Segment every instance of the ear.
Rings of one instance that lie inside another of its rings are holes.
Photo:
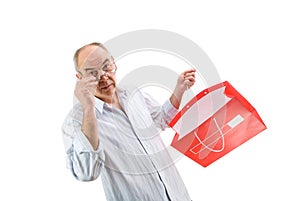
[[[80,80],[82,79],[82,75],[80,73],[76,73],[76,77]]]

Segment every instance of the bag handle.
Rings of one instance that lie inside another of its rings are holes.
[[[224,135],[222,130],[218,124],[217,120],[215,119],[217,118],[213,118],[213,120],[217,128],[217,130],[220,134],[222,141],[222,147],[219,149],[213,149],[209,147],[213,142],[208,145],[207,145],[200,139],[195,130],[193,131],[195,132],[193,132],[196,138],[200,143],[203,147],[213,152],[220,152],[224,150],[225,146],[225,142]],[[190,88],[186,83],[186,91],[190,89]],[[187,100],[189,100],[192,98],[188,99],[188,95],[186,95]],[[194,147],[190,149],[191,151]],[[208,139],[210,137],[209,135]],[[205,139],[204,140],[205,142]]]
[[[221,148],[216,150],[217,149],[213,149],[208,146],[213,143],[213,142],[208,145],[205,145],[204,143],[199,137],[195,131],[194,130],[194,134],[195,136],[202,146],[209,150],[213,152],[220,152],[224,150],[225,146],[225,142],[224,135],[221,128],[219,126],[215,118],[213,118],[214,121],[220,134],[222,141],[222,146]]]

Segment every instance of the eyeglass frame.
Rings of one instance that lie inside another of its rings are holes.
[[[111,58],[105,60],[103,65],[100,68],[96,67],[89,67],[84,69],[85,73],[95,77],[97,78],[97,80],[101,79],[104,75],[109,74],[114,74],[116,72],[117,68],[116,64],[115,63],[114,59],[111,55]],[[94,72],[97,72],[97,74],[95,75],[91,74]],[[110,70],[109,69],[111,66],[115,67]],[[82,75],[83,75],[82,72],[78,72]],[[104,68],[108,69],[107,70],[104,70]],[[104,67],[107,65],[108,67]],[[92,72],[88,72],[88,71],[92,71]],[[100,70],[101,73],[99,73]],[[100,74],[100,78],[99,76]]]

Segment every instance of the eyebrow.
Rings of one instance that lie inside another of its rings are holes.
[[[94,70],[98,68],[96,67],[88,67],[84,68],[85,71]],[[102,64],[101,67],[107,62],[110,60],[107,58],[106,58]]]
[[[87,71],[94,70],[97,68],[95,67],[88,67],[83,70]]]

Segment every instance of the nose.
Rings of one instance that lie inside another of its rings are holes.
[[[107,80],[108,79],[108,75],[105,71],[104,73],[100,74],[98,78],[98,80]]]

